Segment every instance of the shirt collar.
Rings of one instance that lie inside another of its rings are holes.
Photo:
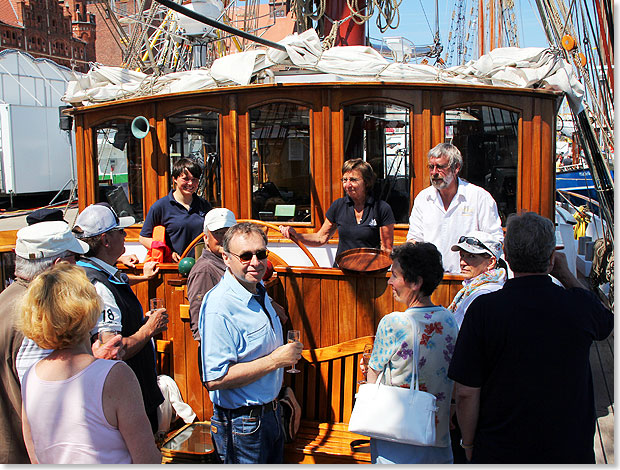
[[[98,258],[94,257],[85,258],[92,263],[100,268],[108,274],[115,276],[118,270],[116,267],[114,267]]]
[[[504,283],[504,288],[521,287],[529,288],[538,285],[550,285],[554,283],[549,275],[530,275],[528,276],[524,276],[507,279],[505,285]]]
[[[170,191],[166,197],[167,198],[169,203],[172,204],[179,206],[184,208],[184,206],[175,199],[173,195],[174,191],[175,190],[170,190]],[[196,194],[192,194],[192,200],[190,204],[190,210],[195,208],[196,198]]]
[[[370,195],[368,195],[365,202],[365,206],[368,205],[373,205],[374,203],[374,196]],[[345,194],[346,203],[349,205],[353,205],[354,203],[350,196],[347,194]]]
[[[457,178],[458,187],[457,185],[457,191],[454,198],[465,198],[465,186],[470,183],[458,177]],[[428,194],[427,199],[429,200],[442,201],[439,190],[433,187],[434,191],[432,191]]]
[[[228,267],[224,274],[223,280],[238,298],[244,302],[249,303],[252,298],[254,294],[247,290],[238,280],[232,273]],[[259,292],[261,288],[257,287],[257,292]],[[258,284],[261,285],[261,283]]]

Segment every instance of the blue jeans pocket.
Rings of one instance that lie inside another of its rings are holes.
[[[257,417],[239,416],[231,420],[232,426],[232,434],[238,436],[245,436],[253,434],[257,432],[260,428],[261,422],[261,418]]]

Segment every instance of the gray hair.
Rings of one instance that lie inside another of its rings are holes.
[[[508,217],[506,225],[506,233],[504,241],[504,249],[507,262],[515,273],[546,273],[549,267],[549,262],[556,245],[555,236],[555,228],[553,222],[533,212],[524,212],[520,214],[512,214]]]
[[[75,254],[70,251],[64,251],[59,254],[49,257],[34,259],[27,259],[16,255],[15,260],[15,275],[23,279],[30,281],[32,280],[39,274],[52,266],[57,259],[68,257]]]
[[[449,161],[449,164],[452,170],[455,170],[458,165],[461,169],[463,166],[463,159],[461,153],[457,147],[449,143],[441,143],[430,149],[427,155],[427,159],[434,158],[438,158],[442,156],[442,155],[447,157]]]
[[[257,225],[249,222],[243,222],[235,225],[229,228],[225,234],[222,241],[222,246],[224,251],[228,253],[229,251],[229,245],[233,237],[237,235],[245,235],[253,233],[261,237],[264,241],[266,246],[268,244],[268,240],[267,236],[263,230]]]

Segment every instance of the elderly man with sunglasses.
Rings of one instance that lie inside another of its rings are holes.
[[[459,253],[451,251],[452,245],[456,244],[461,234],[477,230],[487,232],[501,242],[503,238],[503,233],[496,203],[493,198],[486,190],[460,178],[459,174],[463,165],[463,158],[457,147],[448,143],[440,143],[428,152],[428,164],[431,186],[421,191],[415,199],[410,217],[407,241],[420,242],[430,242],[436,245],[442,255],[444,270],[451,273],[460,273]]]
[[[221,463],[283,463],[284,435],[281,426],[281,412],[277,399],[283,380],[283,368],[294,365],[300,358],[303,345],[299,342],[283,344],[282,326],[261,281],[267,267],[267,236],[256,224],[239,223],[229,229],[223,237],[223,259],[227,268],[221,281],[203,297],[199,319],[199,330],[203,343],[202,353],[203,379],[214,407],[211,428],[212,441]]]
[[[165,400],[157,383],[155,350],[153,346],[152,337],[167,329],[168,317],[165,309],[160,309],[143,314],[142,306],[130,286],[131,280],[114,266],[125,251],[124,243],[126,235],[124,228],[132,225],[136,220],[132,217],[118,217],[114,211],[108,204],[101,203],[88,206],[77,217],[73,232],[77,238],[90,246],[86,257],[76,263],[83,268],[102,300],[103,307],[100,319],[92,332],[93,338],[101,331],[100,340],[106,341],[117,333],[121,333],[125,353],[122,358],[134,372],[140,384],[145,409],[154,433],[158,430],[157,408]],[[158,270],[154,263],[145,263],[143,278],[147,279],[154,276]]]

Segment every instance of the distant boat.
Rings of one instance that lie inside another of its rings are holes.
[[[572,202],[580,205],[589,199],[598,201],[598,195],[590,170],[580,164],[561,167],[556,172],[556,189],[567,193]],[[614,171],[610,170],[612,181],[614,178]],[[581,199],[578,195],[585,197]]]

